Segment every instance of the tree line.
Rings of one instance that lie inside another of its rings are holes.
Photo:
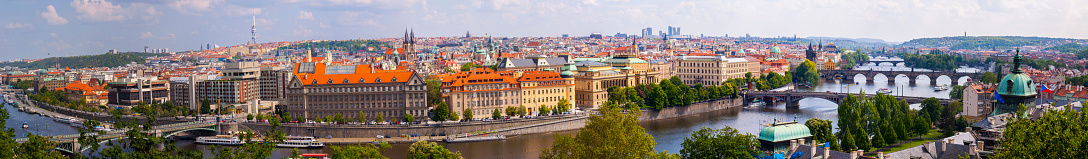
[[[684,84],[676,75],[668,79],[663,80],[658,83],[640,84],[633,87],[609,87],[607,91],[609,96],[605,106],[615,106],[630,109],[635,109],[648,108],[658,110],[668,107],[676,106],[689,105],[694,102],[731,97],[738,97],[736,84],[729,82],[723,82],[722,86],[704,86],[700,83],[693,85]]]
[[[928,69],[938,71],[951,71],[957,68],[961,65],[969,63],[981,63],[981,60],[969,60],[959,56],[955,56],[941,52],[938,50],[932,50],[927,54],[920,54],[902,53],[898,55],[905,61],[910,61],[914,62],[914,67]]]
[[[872,98],[857,97],[849,94],[841,103],[838,108],[839,120],[837,124],[839,131],[832,136],[824,133],[830,132],[830,126],[826,122],[810,120],[805,123],[814,131],[814,140],[830,143],[832,149],[843,151],[858,150],[871,150],[887,146],[915,137],[927,134],[935,125],[944,136],[951,136],[954,132],[961,131],[968,125],[965,119],[956,116],[961,110],[962,104],[957,101],[945,106],[940,104],[940,101],[935,98],[928,98],[923,101],[921,110],[911,110],[905,100],[897,100],[894,96],[883,94],[878,94]]]
[[[853,67],[858,65],[857,61],[858,62],[863,61],[869,61],[869,57],[867,54],[863,53],[860,50],[852,52],[848,52],[840,54],[840,60],[839,64],[842,70],[848,70],[853,69]]]
[[[139,63],[143,63],[146,61],[145,57],[166,56],[168,54],[158,53],[140,53],[130,52],[128,53],[106,54],[90,55],[63,57],[51,57],[32,62],[12,62],[0,63],[0,67],[8,66],[32,69],[37,69],[52,68],[59,65],[60,68],[68,67],[72,69],[94,67],[115,67],[125,65],[134,62]]]
[[[336,50],[353,53],[357,53],[359,49],[360,50],[365,50],[369,47],[373,47],[379,49],[383,46],[390,47],[387,43],[376,40],[328,40],[324,41],[304,43],[299,43],[281,47],[277,48],[277,50],[295,49],[299,49],[316,48],[321,49]]]

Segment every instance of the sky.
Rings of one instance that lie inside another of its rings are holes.
[[[154,49],[166,48],[170,51],[198,50],[207,43],[225,46],[244,44],[250,40],[250,28],[256,22],[257,42],[293,41],[312,39],[338,40],[401,37],[406,29],[412,29],[417,37],[462,36],[466,33],[504,37],[554,37],[563,35],[584,36],[594,33],[613,35],[617,33],[640,34],[641,28],[652,27],[655,32],[667,30],[667,26],[681,27],[681,34],[715,36],[742,36],[746,34],[762,37],[792,36],[805,37],[813,36],[881,39],[892,42],[901,42],[916,38],[958,36],[981,36],[1000,35],[1072,38],[1088,39],[1088,1],[1078,0],[667,0],[445,0],[3,0],[0,6],[0,60],[31,59],[59,56],[100,54],[112,49],[120,51],[143,51],[144,45]]]

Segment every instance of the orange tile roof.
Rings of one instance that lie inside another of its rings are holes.
[[[371,68],[371,65],[355,65],[356,69],[354,74],[326,74],[326,65],[323,63],[314,63],[315,67],[314,73],[298,73],[298,70],[301,63],[295,63],[294,66],[295,77],[304,85],[342,84],[358,84],[362,78],[362,83],[397,83],[406,82],[414,76],[416,76],[414,71],[404,70],[382,70]],[[392,80],[396,78],[396,82]]]
[[[557,80],[561,80],[564,78],[560,77],[559,73],[551,71],[525,71],[523,75],[517,79],[519,80],[517,81],[544,81]]]

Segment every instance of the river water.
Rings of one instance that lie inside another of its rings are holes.
[[[830,101],[814,98],[801,100],[799,108],[787,108],[781,103],[759,108],[735,108],[710,112],[681,118],[665,119],[640,123],[648,134],[652,135],[657,144],[655,150],[676,153],[681,149],[683,140],[693,132],[704,127],[719,129],[729,126],[742,133],[757,134],[763,127],[758,123],[767,123],[774,120],[803,122],[811,118],[827,119],[837,121],[837,105]],[[513,136],[505,140],[497,141],[462,143],[438,143],[453,151],[457,151],[467,158],[479,159],[500,158],[504,159],[517,158],[537,158],[542,149],[549,147],[554,140],[553,134],[576,134],[577,130],[559,132]],[[811,88],[803,88],[796,91],[837,92],[847,92],[856,93],[860,91],[871,94],[882,88],[893,89],[893,94],[910,96],[948,98],[948,91],[934,91],[927,78],[923,78],[906,82],[907,77],[899,76],[896,83],[889,83],[886,77],[878,76],[872,81],[867,81],[859,76],[853,81],[826,81]],[[13,116],[8,121],[6,127],[15,128],[22,138],[26,132],[48,135],[75,134],[76,130],[62,123],[54,122],[50,119],[20,112],[8,106],[8,112]],[[391,158],[406,158],[408,144],[393,144],[391,149],[385,150],[381,154]],[[176,143],[181,148],[203,151],[206,157],[211,157],[211,146],[194,144],[191,140],[183,140]],[[878,69],[909,70],[911,69],[886,63],[882,65],[871,64],[855,68],[861,70]],[[301,149],[300,153],[331,153],[331,146],[321,149]],[[276,149],[273,159],[290,154],[291,149]],[[937,85],[953,85],[952,78],[942,77],[937,79]],[[26,130],[19,130],[22,122],[27,122],[38,129]],[[957,71],[977,71],[972,68],[962,68]],[[959,78],[956,83],[966,82],[968,78]],[[915,110],[918,104],[914,104]]]

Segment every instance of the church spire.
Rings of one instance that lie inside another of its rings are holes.
[[[1019,48],[1016,49],[1016,53],[1014,56],[1014,65],[1011,71],[1011,73],[1018,74],[1023,73],[1023,71],[1021,69],[1020,65],[1022,61],[1022,56],[1020,56],[1020,52]]]

